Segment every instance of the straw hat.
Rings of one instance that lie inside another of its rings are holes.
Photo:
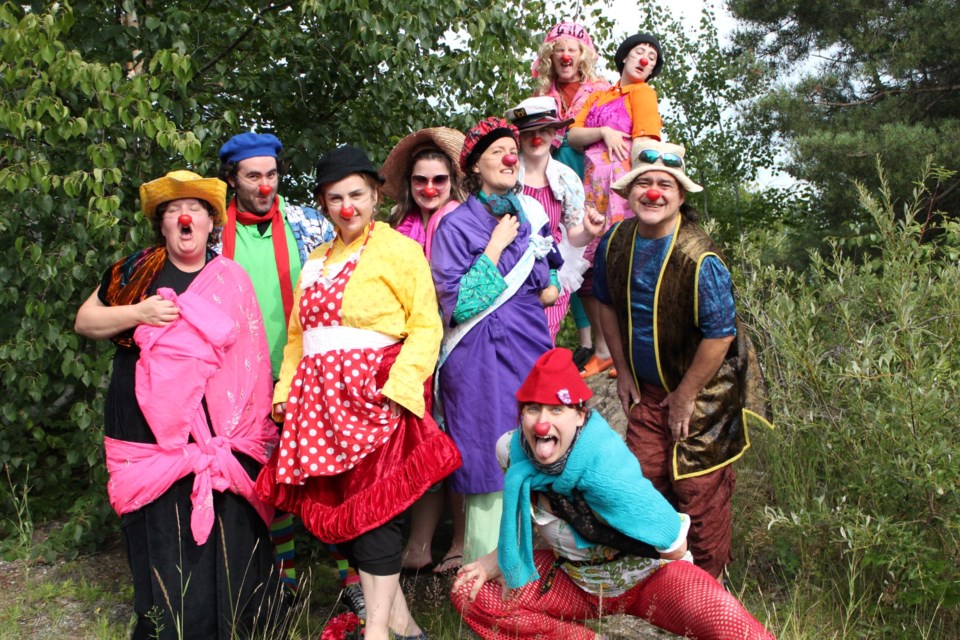
[[[686,175],[684,157],[685,151],[684,146],[647,139],[634,142],[632,152],[632,170],[620,178],[610,186],[613,191],[624,198],[628,198],[633,181],[642,174],[652,171],[659,171],[667,173],[673,176],[686,192],[695,193],[703,190],[702,186],[695,183]]]
[[[163,203],[182,198],[193,198],[208,202],[214,209],[216,213],[214,222],[216,226],[221,226],[226,222],[225,205],[227,187],[226,183],[216,178],[205,178],[193,172],[185,170],[176,170],[168,173],[163,177],[140,185],[140,194],[142,211],[147,218],[152,220],[156,214],[157,207]]]
[[[462,177],[463,173],[458,165],[458,161],[465,139],[464,134],[457,130],[445,127],[436,127],[423,129],[408,135],[395,146],[386,159],[380,172],[385,181],[382,191],[394,201],[398,201],[403,191],[405,177],[410,169],[411,158],[424,149],[437,149],[449,157],[457,175]]]

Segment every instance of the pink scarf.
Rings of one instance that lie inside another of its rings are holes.
[[[273,380],[262,319],[249,278],[238,264],[220,256],[208,263],[181,297],[165,287],[157,293],[177,304],[181,315],[175,322],[163,327],[140,325],[133,335],[142,352],[136,370],[136,394],[140,406],[156,438],[156,445],[105,438],[110,502],[119,515],[135,511],[165,493],[173,483],[191,473],[195,474],[192,496],[191,530],[198,545],[206,543],[215,519],[212,492],[230,490],[247,499],[266,523],[272,518],[273,508],[256,497],[254,484],[232,452],[239,451],[264,464],[277,441],[277,429],[270,419]],[[211,433],[201,401],[205,398],[213,429]]]

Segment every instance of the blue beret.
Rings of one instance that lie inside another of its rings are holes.
[[[253,157],[277,157],[282,148],[282,143],[273,134],[258,134],[251,132],[247,132],[234,136],[221,147],[219,154],[219,158],[223,163],[236,162]]]

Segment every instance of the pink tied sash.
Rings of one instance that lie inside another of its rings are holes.
[[[133,335],[142,352],[137,365],[136,393],[139,404],[158,444],[137,443],[105,438],[111,504],[119,514],[134,511],[156,499],[187,473],[195,473],[192,495],[191,531],[197,544],[205,544],[214,524],[213,491],[232,491],[246,498],[267,523],[274,511],[256,495],[253,482],[233,453],[239,451],[264,464],[277,440],[276,428],[268,418],[272,383],[262,321],[248,278],[234,262],[219,258],[209,264],[184,294],[178,297],[171,289],[160,289],[157,294],[176,303],[182,315],[176,321],[164,327],[140,325]],[[215,434],[210,431],[202,403],[205,397]]]

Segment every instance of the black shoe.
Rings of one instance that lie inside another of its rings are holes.
[[[587,362],[594,353],[594,349],[591,347],[587,347],[579,346],[574,352],[573,357],[573,361],[579,370],[583,370],[583,368]]]
[[[366,615],[365,603],[360,583],[353,583],[343,588],[342,593],[342,600],[347,607],[361,619],[365,619]]]

